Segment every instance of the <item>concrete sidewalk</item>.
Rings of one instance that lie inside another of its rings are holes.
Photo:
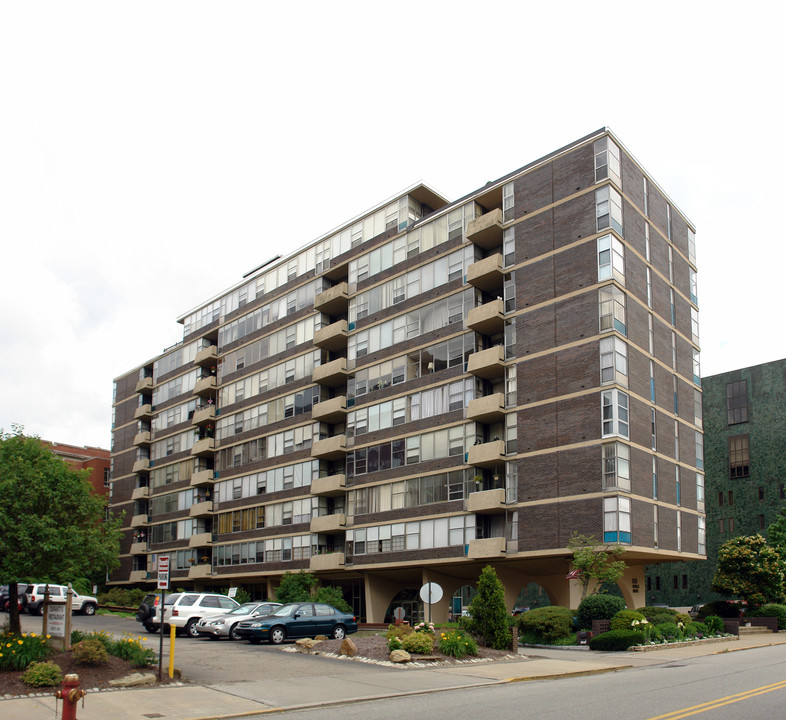
[[[322,658],[320,662],[353,663],[358,669],[348,674],[342,665],[341,673],[308,673],[306,664],[303,672],[290,679],[267,679],[210,685],[179,685],[89,693],[77,714],[80,720],[137,720],[141,718],[162,717],[168,720],[212,720],[405,695],[522,681],[531,681],[616,671],[771,645],[786,645],[785,634],[765,634],[721,643],[678,648],[667,647],[650,652],[599,653],[583,649],[523,648],[518,658],[494,663],[473,662],[458,665],[415,669],[388,667],[352,660],[329,660]],[[55,716],[55,699],[50,696],[0,700],[0,716],[5,720],[29,720]]]

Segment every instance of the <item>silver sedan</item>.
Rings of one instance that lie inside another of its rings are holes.
[[[231,640],[241,639],[236,634],[236,626],[242,620],[258,617],[265,617],[281,606],[279,602],[253,602],[245,603],[224,614],[205,617],[199,620],[196,626],[196,630],[200,636],[205,636],[211,639],[216,639],[227,637]]]

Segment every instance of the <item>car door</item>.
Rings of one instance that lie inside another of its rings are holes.
[[[316,620],[313,605],[309,603],[300,605],[292,617],[287,627],[287,636],[301,638],[305,637],[313,637],[318,633],[314,632],[316,624]]]
[[[315,603],[315,633],[325,635],[331,637],[336,621],[336,617],[334,609],[327,604]]]

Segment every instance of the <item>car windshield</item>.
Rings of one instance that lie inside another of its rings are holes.
[[[255,602],[251,604],[247,604],[241,605],[231,610],[226,614],[233,615],[248,615],[252,613],[258,606]]]
[[[287,604],[289,605],[284,605],[278,608],[273,612],[272,611],[271,616],[280,617],[287,617],[293,614],[300,606],[299,604]]]

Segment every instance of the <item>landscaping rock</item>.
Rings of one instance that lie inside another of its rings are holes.
[[[135,687],[156,684],[157,680],[156,675],[152,673],[131,673],[133,674],[114,680],[110,680],[109,684],[114,687]]]
[[[403,663],[410,662],[411,658],[410,654],[406,651],[399,649],[391,652],[390,655],[390,661],[396,663]]]
[[[339,655],[345,655],[350,657],[354,657],[357,653],[357,647],[355,643],[349,638],[344,638],[339,651]]]

